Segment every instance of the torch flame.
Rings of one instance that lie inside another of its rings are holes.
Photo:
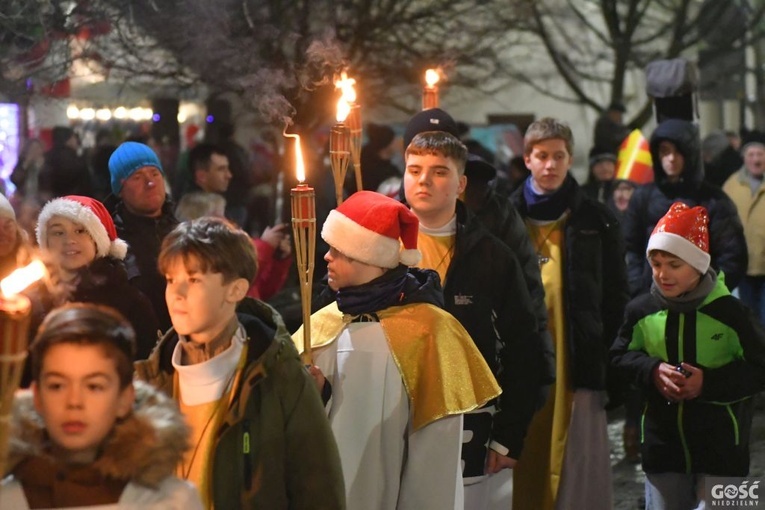
[[[28,265],[14,271],[0,282],[0,289],[4,296],[10,296],[20,292],[33,283],[40,279],[45,275],[46,271],[45,265],[39,260],[35,260]]]
[[[344,122],[350,113],[351,107],[349,103],[346,99],[344,95],[338,100],[337,107],[336,119],[338,123]]]
[[[440,73],[435,69],[427,69],[425,75],[425,80],[428,86],[432,87],[436,85],[440,79]]]
[[[283,136],[291,138],[295,138],[296,170],[297,179],[300,183],[304,183],[306,178],[305,175],[305,168],[301,149],[300,144],[300,137],[298,134],[294,134],[286,133],[286,128]]]
[[[352,104],[356,101],[356,93],[354,87],[356,80],[352,78],[348,78],[346,72],[343,71],[341,74],[341,79],[335,81],[335,87],[341,89],[343,97],[347,103]]]

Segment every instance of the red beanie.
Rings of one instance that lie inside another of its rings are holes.
[[[417,241],[419,222],[416,216],[403,204],[380,193],[368,191],[359,191],[351,196],[338,207],[330,212],[321,231],[322,237],[328,244],[348,257],[373,266],[387,268],[394,268],[401,264],[411,266],[419,262],[421,255],[417,248]]]

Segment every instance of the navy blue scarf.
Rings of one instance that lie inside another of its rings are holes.
[[[353,315],[370,314],[401,303],[404,295],[404,289],[407,282],[407,266],[401,265],[386,272],[379,277],[367,283],[357,286],[340,289],[336,294],[336,299],[339,310],[345,314]]]
[[[566,178],[560,188],[552,193],[548,194],[539,194],[532,188],[532,176],[529,176],[524,183],[523,194],[526,203],[527,213],[530,218],[541,221],[551,221],[558,220],[569,207],[571,193],[574,188],[574,179],[569,175]]]
[[[438,275],[435,271],[415,268],[408,268],[402,265],[390,270],[374,280],[358,286],[341,289],[334,295],[340,312],[354,316],[366,314],[372,314],[390,307],[416,303],[428,303],[440,308],[444,306],[443,295]]]

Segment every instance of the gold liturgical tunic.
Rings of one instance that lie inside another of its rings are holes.
[[[514,472],[513,510],[554,510],[561,474],[574,395],[569,383],[569,364],[566,335],[563,292],[564,250],[564,231],[565,219],[542,225],[527,221],[527,226],[532,241],[537,249],[548,314],[548,328],[553,340],[556,357],[556,380],[545,405],[534,417],[530,425],[524,448]]]

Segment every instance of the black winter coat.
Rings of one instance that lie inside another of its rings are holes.
[[[157,342],[161,333],[151,302],[143,293],[129,283],[125,265],[119,260],[110,257],[106,257],[95,260],[86,270],[81,273],[81,279],[71,297],[71,301],[94,303],[111,307],[117,310],[131,323],[136,334],[136,360],[146,359]]]
[[[457,231],[454,255],[447,272],[444,294],[445,309],[455,317],[468,332],[495,375],[503,392],[498,401],[498,411],[493,418],[491,438],[509,449],[509,457],[519,458],[528,426],[538,405],[542,389],[554,381],[555,373],[554,356],[549,337],[540,333],[536,321],[534,306],[528,292],[522,269],[514,252],[492,234],[458,200],[457,205]]]
[[[480,223],[486,227],[490,233],[497,237],[502,241],[513,251],[521,266],[528,291],[533,303],[538,328],[545,336],[549,336],[547,329],[547,311],[545,301],[545,293],[541,278],[538,260],[523,220],[516,208],[508,198],[490,190],[483,202],[482,207],[472,210]]]
[[[721,189],[703,181],[703,173],[700,158],[700,144],[697,130],[691,123],[674,118],[660,124],[651,136],[650,149],[653,162],[654,182],[638,187],[632,195],[624,220],[624,226],[630,294],[634,297],[650,289],[652,278],[650,266],[646,257],[646,248],[653,229],[674,202],[679,201],[692,207],[700,205],[706,208],[709,214],[709,229],[711,264],[715,270],[724,272],[727,286],[731,289],[735,288],[746,273],[748,261],[747,246],[743,228],[735,205]],[[686,161],[680,182],[670,183],[661,165],[658,151],[660,142],[665,140],[673,142]]]
[[[79,271],[79,280],[71,294],[65,297],[65,302],[76,302],[91,303],[111,307],[124,316],[132,326],[136,334],[136,360],[146,359],[161,335],[154,311],[147,297],[129,283],[125,266],[122,261],[111,257],[97,258],[89,265]],[[29,332],[33,338],[45,317],[61,300],[50,294],[44,287],[39,286],[29,294],[33,304],[32,324]]]
[[[134,215],[127,210],[122,202],[118,202],[113,210],[111,209],[118,237],[128,243],[129,249],[125,263],[127,268],[129,281],[147,297],[151,303],[161,330],[166,332],[171,326],[171,322],[165,299],[165,290],[166,284],[164,276],[158,270],[157,263],[162,241],[167,234],[177,226],[178,222],[173,213],[173,205],[168,199],[163,206],[161,216],[154,218]]]
[[[573,388],[609,391],[612,406],[617,403],[620,386],[615,378],[607,376],[608,360],[608,351],[621,323],[625,306],[628,300],[626,272],[624,261],[624,247],[620,226],[612,212],[604,205],[585,197],[575,180],[569,202],[570,213],[565,225],[565,239],[564,252],[565,270],[563,275],[565,316],[567,320],[566,340]],[[521,216],[527,218],[528,210],[521,186],[511,197]],[[570,174],[567,179],[574,180]]]

